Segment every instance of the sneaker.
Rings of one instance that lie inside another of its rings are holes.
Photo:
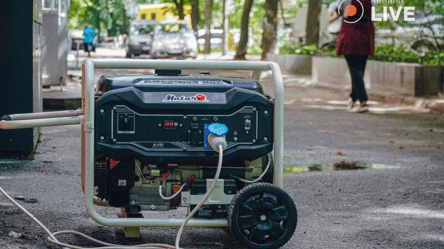
[[[354,106],[355,108],[355,101],[353,101],[350,97],[347,102],[347,110],[350,111]]]
[[[359,105],[355,107],[350,110],[349,111],[349,112],[354,113],[361,113],[368,112],[369,110],[369,108],[367,104],[363,104],[365,105]]]

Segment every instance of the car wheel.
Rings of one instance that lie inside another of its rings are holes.
[[[150,58],[153,59],[157,59],[156,55],[155,57],[155,52],[153,51],[154,52],[150,52]]]
[[[422,40],[421,41],[417,41],[410,47],[414,50],[418,52],[424,52],[435,51],[437,50],[435,46],[430,41]]]

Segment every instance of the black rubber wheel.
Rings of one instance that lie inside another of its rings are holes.
[[[231,229],[231,232],[242,245],[249,248],[271,249],[281,247],[291,238],[296,228],[297,222],[297,211],[294,202],[288,194],[280,188],[268,183],[256,183],[243,188],[232,200],[228,210],[228,222]]]
[[[421,41],[417,41],[410,47],[414,50],[418,52],[423,52],[436,51],[437,49],[433,44],[432,42],[425,40],[419,40]]]

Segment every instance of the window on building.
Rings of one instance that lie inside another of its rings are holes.
[[[52,7],[52,0],[44,0],[44,3],[43,8],[46,8],[51,9]]]
[[[155,13],[151,13],[151,19],[154,20],[155,20],[156,16],[156,14]]]
[[[142,19],[146,19],[146,14],[142,14],[141,20]]]

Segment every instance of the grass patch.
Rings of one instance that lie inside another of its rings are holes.
[[[293,165],[295,166],[284,165],[283,170],[284,174],[294,173],[317,172],[329,172],[345,170],[351,170],[374,169],[400,169],[406,167],[401,164],[392,165],[378,164],[362,164],[358,162],[350,162],[342,161],[338,163],[319,165],[321,164],[314,164],[309,166]]]

